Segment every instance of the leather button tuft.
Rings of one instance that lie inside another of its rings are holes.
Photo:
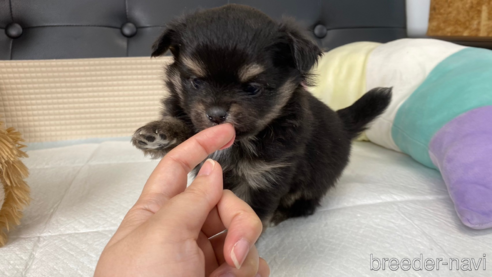
[[[319,24],[315,26],[314,31],[314,35],[318,38],[324,38],[327,34],[327,28],[323,25]]]
[[[121,33],[126,37],[133,37],[137,32],[137,28],[134,23],[129,22],[122,25],[121,29]]]
[[[22,27],[19,24],[15,23],[11,23],[6,27],[5,32],[8,37],[14,39],[19,37],[22,35],[23,31]]]

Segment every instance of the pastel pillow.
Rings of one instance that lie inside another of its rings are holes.
[[[309,88],[312,94],[335,110],[343,109],[349,106],[362,96],[366,91],[366,64],[370,53],[381,44],[373,42],[358,42],[345,45],[337,48],[325,53],[319,61],[317,65],[312,71],[315,77],[316,86]],[[357,140],[367,140],[364,133]]]
[[[465,47],[433,39],[403,39],[377,46],[368,52],[365,43],[357,43],[342,47],[345,51],[338,49],[332,50],[341,53],[352,51],[352,56],[366,56],[365,62],[357,65],[364,67],[354,72],[365,72],[365,91],[378,87],[393,87],[393,98],[389,107],[384,114],[377,119],[366,132],[367,138],[371,141],[385,147],[408,154],[423,165],[440,170],[458,215],[463,223],[472,228],[483,229],[492,227],[492,176],[489,172],[492,168],[492,84],[492,51],[481,49]],[[342,97],[343,94],[321,86],[316,88],[317,96],[331,106],[332,97]],[[338,82],[340,88],[349,79],[345,77],[332,77],[337,74],[330,73],[332,82]],[[332,55],[325,55],[320,65],[329,64]],[[324,78],[322,71],[318,69],[319,78]],[[326,93],[332,96],[322,96]]]

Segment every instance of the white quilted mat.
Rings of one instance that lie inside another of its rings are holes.
[[[438,172],[424,167],[402,154],[390,151],[369,143],[355,143],[350,164],[336,189],[331,190],[325,198],[322,207],[311,217],[286,221],[276,227],[268,229],[258,244],[260,253],[270,264],[273,276],[295,277],[300,276],[378,276],[382,275],[413,276],[492,276],[492,230],[470,230],[460,223]],[[4,248],[0,248],[0,276],[92,276],[99,255],[127,211],[136,200],[147,178],[158,162],[145,157],[128,142],[112,142],[79,145],[50,149],[29,151],[29,158],[25,160],[31,174],[28,181],[32,189],[32,204],[26,211],[21,226],[10,234],[10,241]],[[448,262],[450,258],[460,258],[459,271],[455,261],[451,270],[442,264],[438,269],[427,270],[414,261],[415,269],[399,268],[394,272],[388,266],[377,269],[377,262],[371,263],[371,253],[374,259],[394,258],[400,261],[405,258],[413,259],[428,258]],[[481,264],[475,269],[480,258]]]

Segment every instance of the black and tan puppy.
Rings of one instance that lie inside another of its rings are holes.
[[[347,163],[352,139],[362,132],[367,124],[384,111],[391,98],[390,89],[376,89],[367,93],[351,107],[335,112],[318,100],[305,90],[304,85],[309,85],[309,71],[322,53],[318,46],[309,40],[292,21],[276,22],[258,10],[240,5],[228,5],[218,8],[200,11],[172,22],[154,45],[152,56],[160,56],[170,49],[175,61],[166,69],[167,83],[170,94],[163,102],[164,108],[161,120],[149,123],[136,131],[132,139],[133,145],[154,157],[162,157],[170,150],[197,132],[217,124],[230,123],[236,128],[236,140],[232,147],[214,153],[211,157],[222,165],[224,173],[224,188],[229,189],[252,206],[265,225],[270,222],[276,224],[290,217],[305,216],[312,214],[329,188],[334,185]]]

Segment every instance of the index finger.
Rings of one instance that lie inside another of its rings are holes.
[[[234,141],[235,135],[234,128],[229,124],[223,124],[206,129],[187,140],[168,153],[159,163],[149,178],[140,197],[124,218],[120,226],[108,245],[115,243],[139,226],[159,210],[167,200],[184,191],[186,187],[188,173],[209,155],[219,149],[231,146]]]
[[[262,222],[252,208],[245,202],[239,198],[231,190],[224,190],[216,210],[212,210],[202,228],[203,233],[209,236],[222,232],[226,227],[227,231],[225,241],[212,241],[215,250],[219,253],[223,250],[222,254],[217,257],[220,264],[225,260],[230,266],[238,268],[242,263],[247,254],[243,253],[248,249],[255,244],[262,232]],[[218,250],[217,247],[224,247]]]
[[[140,200],[144,200],[150,197],[152,201],[156,201],[161,204],[185,190],[187,181],[187,175],[190,171],[214,152],[222,148],[230,146],[234,142],[235,134],[233,126],[229,124],[222,124],[211,128],[207,128],[179,145],[167,154],[159,163],[149,178],[143,190]]]

